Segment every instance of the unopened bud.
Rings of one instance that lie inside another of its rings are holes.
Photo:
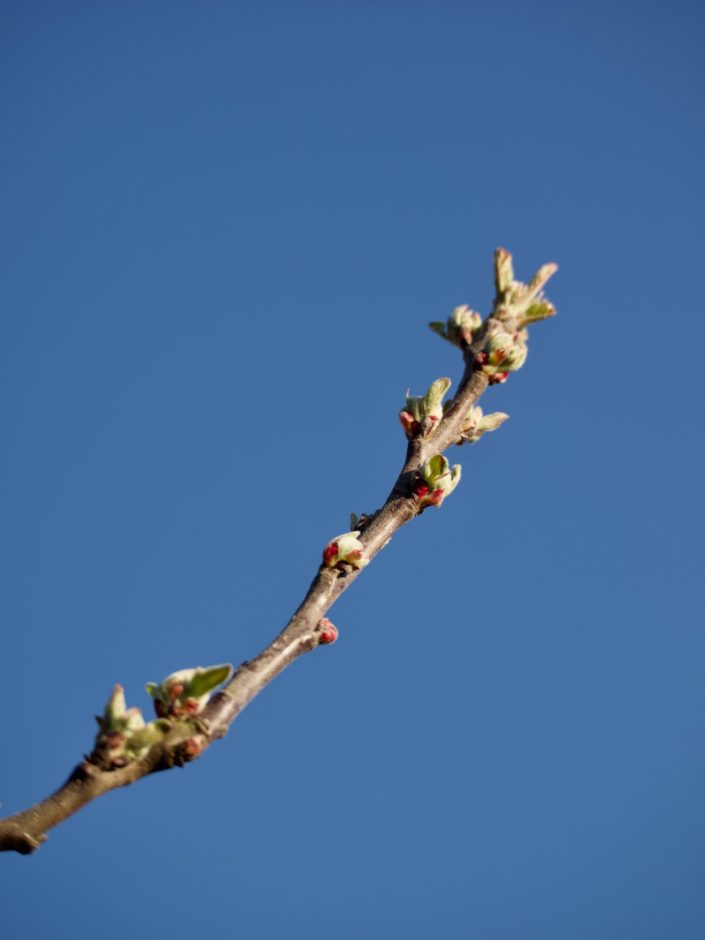
[[[347,563],[358,569],[367,565],[369,560],[365,555],[365,549],[363,543],[359,540],[360,530],[355,530],[340,535],[327,544],[323,552],[323,562],[326,567],[332,568],[337,567],[343,563]]]
[[[334,643],[338,638],[339,632],[336,626],[327,618],[323,618],[318,625],[320,633],[319,634],[319,643],[324,645]]]
[[[205,744],[205,740],[203,736],[199,735],[190,738],[183,742],[180,749],[185,760],[192,760],[199,756],[204,749]]]

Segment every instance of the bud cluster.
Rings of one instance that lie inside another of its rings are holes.
[[[519,281],[514,278],[512,255],[503,248],[498,248],[494,258],[496,295],[495,302],[495,316],[502,321],[515,321],[516,328],[521,329],[531,324],[555,315],[555,307],[544,297],[543,288],[558,269],[557,264],[551,263],[542,266],[528,284]]]
[[[151,682],[146,684],[146,690],[153,697],[155,712],[159,718],[180,718],[198,715],[209,701],[211,691],[229,679],[233,672],[231,664],[222,664],[205,668],[199,667],[180,670],[169,675],[159,684]]]
[[[428,434],[443,416],[443,399],[451,384],[451,379],[443,377],[433,382],[424,396],[410,396],[407,389],[405,409],[400,412],[399,417],[407,438],[411,439],[421,434]]]
[[[366,556],[364,545],[359,539],[360,531],[354,530],[337,536],[327,544],[323,552],[323,563],[325,567],[342,569],[346,563],[358,570],[368,564],[369,560]]]
[[[419,504],[420,511],[431,505],[440,507],[446,497],[456,488],[461,476],[461,465],[456,465],[450,468],[448,460],[442,454],[437,454],[429,459],[423,466],[419,477],[413,486],[413,493]]]
[[[161,737],[163,730],[154,723],[146,724],[139,708],[135,707],[127,708],[123,687],[116,684],[102,716],[96,716],[99,729],[96,739],[95,751],[108,766],[112,768],[124,766],[133,760],[143,757],[152,745]]]
[[[447,340],[463,349],[473,346],[476,366],[488,376],[489,384],[499,384],[505,382],[510,373],[521,368],[527,357],[527,326],[555,315],[555,308],[543,295],[544,286],[557,269],[557,264],[543,265],[528,284],[515,280],[511,253],[500,247],[494,256],[496,295],[493,313],[484,323],[479,314],[464,306],[456,307],[446,323],[432,322],[430,328]]]

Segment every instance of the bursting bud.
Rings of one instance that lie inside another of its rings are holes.
[[[450,379],[444,377],[433,382],[424,396],[416,397],[410,396],[407,389],[405,410],[401,411],[399,417],[407,438],[411,439],[420,433],[427,433],[443,416],[443,398],[452,384]]]
[[[150,726],[145,724],[141,711],[136,707],[127,708],[123,687],[116,684],[101,716],[96,718],[99,729],[96,741],[96,749],[102,751],[111,766],[123,766],[131,760],[142,757],[153,743]]]
[[[420,511],[431,505],[440,507],[444,500],[456,487],[461,477],[461,465],[456,465],[450,468],[448,460],[442,455],[438,454],[432,457],[423,465],[421,478],[414,484],[413,492],[419,503]]]
[[[455,308],[445,323],[436,321],[429,324],[430,328],[444,339],[451,343],[460,347],[468,346],[472,343],[474,334],[479,330],[482,324],[482,318],[480,314],[472,310],[466,305],[462,305]]]
[[[105,708],[103,717],[97,720],[103,732],[116,732],[126,734],[142,729],[145,725],[140,709],[136,707],[126,708],[126,703],[123,686],[116,684]]]
[[[319,644],[325,645],[334,643],[338,638],[339,632],[336,626],[327,618],[323,618],[319,622],[318,626],[319,630]]]
[[[519,281],[514,278],[511,253],[500,247],[495,253],[496,317],[520,329],[530,324],[555,315],[555,307],[543,296],[543,288],[559,267],[553,263],[543,265],[528,284]]]
[[[146,690],[153,697],[155,711],[158,717],[163,718],[174,717],[178,718],[194,716],[200,713],[207,703],[213,690],[230,678],[233,670],[231,664],[222,664],[210,667],[198,667],[181,670],[171,674],[158,684],[151,682],[146,684]]]
[[[357,530],[341,534],[328,543],[323,552],[323,564],[329,568],[341,567],[343,563],[351,564],[354,568],[359,569],[367,565],[369,560],[365,555],[365,547],[359,539],[360,531]]]
[[[526,345],[527,333],[523,329],[512,332],[501,322],[493,319],[486,333],[483,348],[476,354],[476,362],[481,366],[482,370],[489,378],[490,384],[505,382],[509,372],[519,370],[526,360],[528,349]]]
[[[482,409],[477,405],[469,411],[461,428],[460,437],[456,443],[459,445],[466,443],[476,443],[485,433],[496,430],[509,418],[508,414],[500,412],[493,413],[488,415],[483,415]]]

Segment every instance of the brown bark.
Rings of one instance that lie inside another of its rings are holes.
[[[351,586],[363,570],[344,565],[340,568],[320,567],[301,604],[279,635],[253,659],[242,664],[223,688],[213,696],[197,719],[179,723],[141,759],[116,768],[105,767],[94,753],[78,764],[64,784],[48,798],[23,811],[0,820],[0,850],[30,854],[45,840],[47,832],[96,798],[116,788],[129,785],[150,774],[191,760],[203,752],[193,753],[185,743],[197,733],[204,742],[203,751],[215,740],[225,736],[230,725],[249,703],[283,670],[303,654],[317,648],[321,635],[321,621],[340,595]],[[427,434],[409,440],[404,464],[383,506],[359,524],[366,556],[371,560],[385,547],[396,532],[420,512],[419,502],[412,490],[420,470],[431,456],[442,453],[460,438],[460,429],[469,411],[488,386],[488,376],[477,365],[476,355],[482,345],[487,327],[494,316],[502,316],[499,304],[507,305],[507,297],[502,297],[498,280],[498,295],[493,313],[464,354],[465,370],[457,394],[443,417]],[[507,253],[495,255],[495,270]]]

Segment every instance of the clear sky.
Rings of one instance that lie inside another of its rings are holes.
[[[92,745],[94,718],[118,680],[132,703],[149,707],[143,684],[180,667],[250,658],[282,627],[307,588],[327,539],[346,528],[349,513],[376,509],[399,468],[405,444],[397,416],[407,385],[419,394],[439,375],[459,376],[459,355],[425,327],[463,302],[486,312],[492,296],[491,255],[499,243],[512,250],[520,277],[553,259],[561,266],[549,292],[560,316],[533,329],[527,366],[482,402],[512,416],[496,434],[450,455],[463,464],[463,481],[447,503],[404,529],[332,611],[341,639],[296,664],[259,698],[203,761],[104,798],[58,829],[35,857],[0,857],[0,922],[12,938],[192,936],[369,940],[702,940],[705,927],[705,638],[703,630],[702,256],[705,207],[705,15],[699,3],[351,2],[5,2],[1,4],[0,552],[2,645],[0,803],[10,813],[46,795]]]

